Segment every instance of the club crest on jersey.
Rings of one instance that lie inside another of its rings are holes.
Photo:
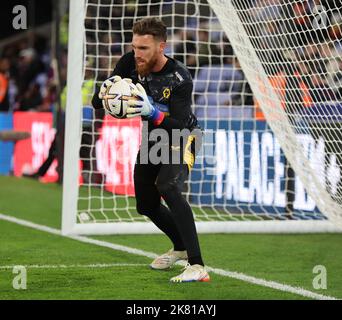
[[[165,88],[163,92],[163,96],[166,100],[167,99],[169,98],[171,93],[169,88]]]

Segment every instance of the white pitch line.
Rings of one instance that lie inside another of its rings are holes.
[[[257,278],[241,273],[225,270],[214,268],[208,267],[207,270],[222,276],[224,276],[232,278],[251,283],[257,285],[263,286],[278,290],[295,294],[314,299],[319,300],[338,300],[338,298],[330,296],[319,294],[305,289],[300,287],[295,287],[273,281]]]
[[[118,263],[106,264],[102,264],[96,263],[98,264],[76,264],[66,265],[62,264],[56,265],[19,265],[28,269],[62,269],[81,268],[102,268],[123,267],[135,267],[146,266],[146,264],[138,264]],[[14,267],[18,267],[18,265],[5,265],[1,266],[0,264],[0,270],[3,269],[13,269]]]
[[[312,299],[323,300],[337,300],[337,298],[331,296],[319,294],[299,287],[295,287],[277,282],[262,279],[236,272],[206,266],[207,270],[218,275],[232,278],[257,285],[295,294]],[[154,258],[158,256],[157,254],[137,249],[108,242],[94,239],[83,236],[63,236],[60,230],[42,225],[36,224],[31,222],[6,215],[0,213],[0,219],[38,230],[61,236],[82,242],[96,245],[120,251],[150,258]],[[180,262],[179,264],[184,264]]]

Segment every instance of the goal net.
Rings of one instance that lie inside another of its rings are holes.
[[[204,144],[184,189],[184,195],[192,206],[199,232],[337,232],[342,225],[342,184],[341,180],[342,146],[342,7],[341,1],[288,0],[201,0],[187,1],[71,0],[69,22],[68,93],[67,103],[63,206],[63,232],[68,233],[145,233],[158,231],[147,219],[136,213],[133,180],[133,169],[142,134],[140,119],[118,120],[100,112],[95,113],[89,104],[96,86],[109,76],[120,56],[131,50],[132,24],[140,18],[155,16],[161,18],[168,26],[168,45],[166,54],[183,62],[191,72],[194,82],[193,109],[204,131]]]

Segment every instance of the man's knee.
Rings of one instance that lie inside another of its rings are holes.
[[[152,205],[150,205],[146,203],[142,203],[137,201],[136,208],[137,212],[141,215],[148,216],[146,217],[150,217],[154,215],[155,215],[158,209],[159,205],[158,206]]]
[[[161,196],[164,198],[170,195],[181,192],[180,191],[180,189],[178,185],[175,181],[170,180],[166,181],[161,181],[156,184],[158,190]]]

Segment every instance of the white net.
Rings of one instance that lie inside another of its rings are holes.
[[[226,1],[227,10],[222,10],[221,1],[209,1],[217,14],[234,47],[260,107],[264,113],[267,121],[285,153],[285,213],[291,217],[295,216],[300,201],[305,205],[300,209],[305,209],[320,212],[337,222],[341,219],[341,187],[340,183],[341,147],[340,125],[341,117],[341,10],[342,6],[341,2],[295,1],[255,1],[252,11],[244,2]],[[303,202],[298,199],[301,189],[303,193]],[[299,218],[308,217],[305,213],[299,212]],[[304,196],[304,187],[309,194]]]
[[[194,80],[193,108],[205,133],[204,145],[183,193],[191,203],[197,221],[256,220],[308,220],[341,219],[342,191],[341,179],[342,150],[341,117],[342,111],[342,6],[341,1],[249,0],[169,1],[139,0],[134,1],[88,0],[86,5],[83,97],[91,97],[96,84],[109,77],[120,56],[131,50],[132,24],[140,18],[158,16],[168,25],[168,46],[166,54],[185,63],[191,72]],[[78,202],[78,222],[130,222],[145,221],[145,218],[136,214],[132,176],[135,157],[139,146],[141,124],[139,120],[116,120],[107,115],[95,114],[87,108],[90,114],[83,112],[83,133],[81,159],[83,164]]]

